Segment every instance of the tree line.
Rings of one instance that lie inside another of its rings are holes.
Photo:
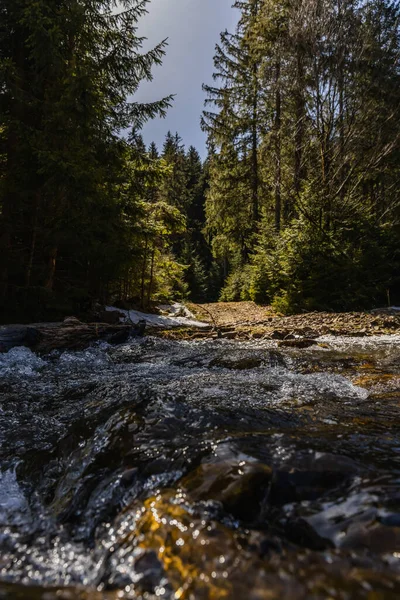
[[[146,53],[136,27],[147,8],[148,0],[0,0],[0,308],[2,320],[50,319],[66,313],[89,314],[94,302],[134,304],[143,308],[173,298],[189,298],[195,301],[249,299],[272,304],[283,313],[306,309],[344,310],[400,301],[399,236],[399,140],[400,136],[399,3],[388,0],[238,0],[233,4],[240,16],[236,31],[223,33],[215,51],[213,83],[204,85],[207,101],[200,123],[207,136],[208,156],[203,162],[195,147],[186,148],[178,134],[168,133],[162,148],[144,145],[140,132],[147,119],[164,116],[174,99],[169,97],[145,104],[134,101],[140,82],[152,79],[152,67],[161,63],[166,49],[165,40]]]
[[[152,78],[151,67],[161,64],[166,44],[162,41],[148,53],[142,50],[143,39],[138,35],[137,26],[147,7],[147,0],[0,0],[0,311],[2,320],[51,319],[66,313],[81,314],[91,310],[93,302],[131,301],[146,308],[152,301],[187,295],[190,282],[196,297],[194,278],[202,286],[208,285],[205,272],[210,255],[198,249],[202,243],[203,195],[203,166],[195,148],[185,150],[179,137],[169,134],[160,156],[154,144],[146,149],[139,132],[148,119],[163,116],[173,100],[170,96],[148,104],[135,102],[135,94],[141,82]]]
[[[319,309],[336,310],[364,308],[400,300],[399,239],[399,146],[400,136],[399,3],[391,0],[238,0],[233,4],[241,13],[235,32],[223,32],[215,54],[213,84],[204,86],[207,96],[207,105],[202,121],[212,155],[210,163],[210,188],[206,202],[207,229],[211,233],[213,254],[225,267],[226,277],[221,299],[253,299],[273,305],[284,312]]]

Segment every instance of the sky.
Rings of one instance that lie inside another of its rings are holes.
[[[171,94],[176,94],[175,100],[165,119],[155,119],[146,124],[142,132],[146,143],[153,141],[161,148],[166,134],[169,130],[180,134],[186,146],[194,145],[203,157],[205,156],[205,136],[200,127],[200,118],[205,97],[202,87],[202,83],[212,83],[213,61],[215,45],[219,40],[219,33],[225,29],[233,30],[236,24],[238,11],[231,8],[233,0],[151,0],[148,5],[148,14],[141,19],[139,26],[139,34],[148,38],[145,49],[168,37],[168,45],[162,67],[153,68],[154,79],[151,83],[143,82],[135,97],[135,101],[141,102],[152,101]]]

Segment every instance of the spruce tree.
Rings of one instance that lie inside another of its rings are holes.
[[[138,130],[148,118],[164,113],[170,102],[169,98],[149,104],[135,103],[135,95],[141,80],[151,78],[151,67],[161,62],[165,46],[163,42],[147,53],[141,53],[142,40],[136,34],[136,22],[145,13],[147,3],[126,0],[116,8],[114,0],[97,0],[93,2],[40,0],[36,2],[1,0],[0,65],[3,80],[0,92],[0,105],[3,182],[1,193],[1,248],[0,285],[3,301],[21,303],[37,294],[39,303],[55,295],[72,298],[97,295],[116,266],[111,259],[113,239],[120,234],[122,225],[117,193],[126,157],[125,143],[118,134],[128,127]],[[104,260],[101,282],[96,264]]]
[[[198,301],[205,301],[208,296],[209,279],[208,274],[212,259],[210,251],[204,236],[205,218],[205,193],[207,185],[207,179],[199,153],[194,147],[190,146],[186,154],[187,191],[188,195],[188,201],[186,213],[187,227],[183,249],[182,258],[183,262],[188,265],[185,277],[188,287],[190,300]]]
[[[258,300],[276,301],[280,309],[361,307],[384,299],[385,288],[398,289],[395,267],[392,276],[386,266],[396,264],[395,238],[398,233],[399,206],[397,185],[399,150],[399,6],[389,0],[271,0],[235,2],[242,15],[235,35],[223,34],[215,56],[217,86],[204,86],[215,111],[204,111],[203,122],[210,143],[217,147],[210,168],[210,188],[206,198],[207,226],[215,256],[219,256],[229,277],[223,297],[227,299],[256,294]],[[254,170],[247,168],[257,160],[259,220],[249,210],[254,196]],[[341,291],[333,295],[325,275],[330,272]],[[256,122],[256,143],[250,143],[252,127]],[[256,110],[250,108],[257,95]],[[372,256],[368,245],[375,249]]]
[[[259,52],[250,46],[248,34],[251,25],[257,18],[260,3],[256,0],[249,0],[245,2],[236,2],[234,6],[242,11],[237,29],[234,34],[223,32],[214,59],[215,72],[213,78],[219,85],[204,85],[203,88],[207,94],[206,105],[202,120],[202,126],[208,135],[208,143],[215,146],[217,155],[210,170],[210,187],[207,205],[207,217],[210,231],[214,233],[214,252],[220,257],[226,275],[233,268],[241,269],[248,261],[250,249],[254,242],[254,236],[258,229],[262,208],[262,192],[261,171],[259,161],[259,147],[264,107],[263,91],[260,86],[259,67]]]

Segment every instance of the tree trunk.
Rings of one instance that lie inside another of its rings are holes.
[[[259,220],[259,187],[258,164],[258,139],[257,130],[258,108],[258,82],[257,75],[258,67],[256,63],[253,68],[254,83],[253,98],[252,125],[251,155],[252,169],[252,217],[256,228]]]
[[[148,289],[147,300],[147,309],[150,305],[151,298],[153,283],[154,270],[155,256],[155,246],[153,246],[151,257],[151,262],[150,277]]]
[[[30,286],[33,266],[36,249],[37,236],[38,228],[38,222],[39,210],[41,195],[40,189],[36,194],[35,204],[34,211],[34,218],[33,223],[32,236],[30,250],[28,262],[26,273],[25,287],[27,288]]]
[[[281,227],[281,149],[281,90],[280,86],[281,62],[278,58],[275,68],[275,110],[275,228],[278,233]]]
[[[49,255],[48,270],[48,274],[47,279],[45,285],[46,289],[52,291],[54,286],[54,280],[56,269],[58,251],[58,247],[53,247],[50,251]]]
[[[297,59],[297,78],[295,96],[295,114],[296,118],[295,133],[294,166],[294,179],[293,183],[294,191],[294,201],[291,205],[287,205],[285,209],[285,219],[287,223],[293,216],[295,202],[298,198],[301,190],[301,183],[304,176],[303,161],[304,125],[305,127],[305,108],[304,85],[304,69],[303,58],[301,49],[299,49]]]
[[[141,308],[144,308],[145,285],[145,280],[147,264],[148,239],[147,235],[145,239],[145,244],[143,262],[142,268],[141,285],[141,299],[140,304]]]
[[[4,196],[2,206],[2,218],[1,223],[2,229],[2,233],[0,237],[0,250],[1,254],[0,265],[0,299],[4,300],[7,296],[9,279],[9,271],[8,273],[11,255],[11,224],[10,205],[7,197]]]
[[[0,238],[0,299],[5,299],[8,294],[11,262],[13,251],[13,230],[15,226],[13,215],[13,208],[18,206],[18,196],[15,190],[17,182],[19,163],[18,165],[19,133],[17,124],[22,125],[26,117],[21,98],[21,91],[26,87],[25,62],[26,47],[22,33],[14,35],[14,42],[11,52],[15,70],[8,83],[10,88],[8,101],[9,105],[8,125],[6,125],[7,140],[6,145],[6,160],[1,209],[1,216],[0,223],[2,231]]]

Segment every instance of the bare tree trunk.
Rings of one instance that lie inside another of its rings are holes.
[[[4,300],[7,295],[9,279],[9,267],[11,252],[11,212],[8,198],[4,198],[2,205],[2,222],[1,220],[2,232],[0,239],[1,263],[0,270],[0,298]]]
[[[36,194],[34,212],[34,216],[32,234],[31,244],[28,262],[26,273],[25,287],[27,288],[30,286],[33,266],[36,249],[37,236],[38,230],[38,223],[39,209],[41,196],[41,192],[39,189]]]
[[[143,261],[142,269],[141,282],[141,300],[140,302],[141,308],[144,308],[145,285],[145,280],[147,264],[148,241],[148,239],[147,234],[145,240],[145,245]]]
[[[5,169],[6,173],[5,178],[5,182],[1,208],[1,220],[0,253],[0,298],[5,299],[8,293],[9,279],[9,270],[12,252],[12,231],[13,227],[12,208],[13,204],[17,202],[17,199],[12,191],[13,185],[12,181],[9,183],[8,179],[13,177],[14,166],[16,162],[16,150],[18,143],[17,134],[13,131],[9,131],[7,143],[7,157]]]
[[[54,279],[56,270],[58,250],[58,247],[53,247],[50,251],[49,255],[48,270],[48,274],[47,279],[45,285],[46,289],[53,291],[54,285]]]
[[[347,175],[347,170],[345,162],[345,104],[344,100],[345,92],[345,78],[344,74],[345,62],[345,52],[346,52],[344,40],[342,38],[340,45],[340,53],[338,75],[339,101],[339,168],[338,170],[339,174],[340,196],[341,200],[343,201],[345,197],[346,191],[344,183]],[[338,5],[339,16],[342,16],[342,2],[339,0]],[[342,24],[342,19],[340,21]]]
[[[14,38],[14,43],[11,49],[13,60],[15,64],[15,72],[9,84],[12,100],[10,104],[9,124],[7,128],[5,179],[3,186],[3,192],[0,223],[2,231],[0,237],[0,298],[5,299],[7,295],[10,281],[10,264],[14,247],[13,230],[15,226],[13,218],[13,208],[18,201],[15,191],[15,177],[19,166],[17,162],[19,139],[19,134],[14,122],[22,123],[25,117],[21,99],[21,91],[26,87],[25,64],[25,55],[26,47],[20,31]]]
[[[153,244],[153,247],[151,255],[151,262],[150,277],[148,289],[147,300],[147,307],[151,306],[150,305],[152,291],[153,283],[154,272],[155,254],[155,247]]]
[[[254,87],[253,94],[252,131],[251,151],[252,169],[252,214],[253,222],[256,228],[259,218],[259,187],[258,164],[258,139],[257,130],[258,108],[258,84],[257,73],[258,67],[256,63],[253,67],[253,74],[254,80],[253,85]]]
[[[295,97],[295,109],[296,119],[294,159],[294,187],[295,201],[299,196],[301,189],[301,183],[304,176],[303,159],[304,127],[305,129],[305,109],[304,86],[304,66],[302,52],[299,48],[297,59],[297,81]],[[293,215],[294,207],[293,202],[285,211],[285,217],[287,222]]]
[[[280,58],[278,59],[275,66],[275,125],[275,228],[278,233],[281,227],[281,181],[282,177],[281,168],[281,90],[280,86],[281,64]]]

